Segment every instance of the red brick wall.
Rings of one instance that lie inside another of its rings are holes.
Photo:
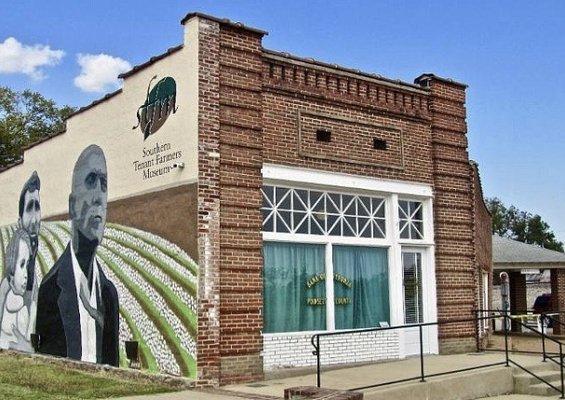
[[[426,109],[411,106],[412,100],[403,107],[400,98],[418,98],[417,104],[427,108],[427,95],[379,86],[375,83],[338,74],[283,62],[266,56],[263,65],[263,157],[265,162],[382,178],[432,183],[431,134]],[[319,143],[314,147],[308,137],[314,135],[313,129],[306,123],[301,153],[299,143],[299,110],[302,115],[310,113],[325,115],[318,120],[322,125],[334,130],[334,137],[331,143]],[[388,150],[373,150],[372,137],[382,137],[392,147]],[[403,142],[404,168],[401,168],[399,136],[401,131]],[[340,137],[336,128],[338,124],[347,126],[347,137]],[[329,147],[332,151],[322,151],[322,147]],[[386,126],[394,129],[386,132]],[[336,83],[339,78],[339,91]]]
[[[526,276],[519,271],[511,271],[509,274],[509,292],[510,310],[510,314],[515,315],[524,313],[528,309],[527,302],[527,295]],[[512,331],[520,331],[521,327],[516,323],[512,322]]]
[[[552,311],[565,311],[565,270],[557,269],[551,269],[551,283],[552,305]],[[554,334],[563,334],[565,329],[559,324],[554,324]],[[559,318],[562,323],[565,323],[565,319],[563,316],[556,317],[554,318]]]
[[[492,274],[492,218],[484,202],[479,172],[477,164],[472,162],[471,167],[473,187],[475,216],[474,221],[474,231],[476,251],[476,260],[477,264],[482,271]]]
[[[475,262],[477,270],[477,280],[479,297],[477,307],[481,309],[492,309],[493,276],[492,275],[493,271],[492,266],[492,218],[484,202],[479,171],[478,166],[475,162],[471,162],[471,168],[473,192],[474,222]],[[484,283],[482,278],[485,273],[489,275],[488,282],[488,295],[489,303],[485,304],[483,300]],[[490,321],[484,321],[485,326],[489,326]]]
[[[220,51],[219,38],[220,27],[217,22],[199,19],[199,108],[198,133],[199,137],[198,152],[198,228],[199,262],[197,361],[198,382],[202,385],[218,385],[220,381],[220,290],[220,180],[219,149],[220,145],[219,98],[219,55]]]
[[[387,166],[391,168],[400,168],[404,167],[403,142],[403,131],[397,128],[366,122],[337,115],[314,113],[308,110],[300,110],[298,124],[298,153],[300,157],[339,161],[351,164]],[[330,142],[319,141],[316,133],[320,130],[325,130],[331,133]],[[381,149],[370,151],[375,138],[386,142],[386,150]]]
[[[261,341],[262,317],[262,277],[260,193],[262,157],[261,58],[261,34],[211,18],[199,17],[199,225],[200,265],[198,355],[198,385],[218,385],[232,382],[258,379],[262,377]]]

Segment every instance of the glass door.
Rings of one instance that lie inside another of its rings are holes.
[[[402,252],[402,264],[404,303],[404,324],[416,324],[424,322],[423,291],[423,282],[422,265],[423,255],[422,251],[404,249]],[[404,339],[405,355],[417,355],[420,351],[420,344],[419,329],[416,327],[405,329]],[[423,333],[424,351],[429,353],[429,347],[427,343],[429,336],[428,329],[424,328]]]
[[[405,324],[414,324],[423,322],[423,311],[422,278],[422,253],[418,251],[403,251],[402,254],[403,278],[404,298],[404,306]]]

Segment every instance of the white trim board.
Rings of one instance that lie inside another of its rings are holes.
[[[419,198],[429,198],[433,197],[433,193],[431,185],[411,182],[404,182],[384,179],[380,179],[342,173],[330,172],[301,168],[271,164],[264,164],[262,168],[262,173],[265,183],[286,181],[287,182],[298,182],[327,187],[354,189],[382,193],[394,193]]]

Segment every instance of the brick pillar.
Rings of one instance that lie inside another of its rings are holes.
[[[437,297],[438,317],[440,321],[475,317],[473,311],[478,305],[478,284],[475,257],[473,184],[467,149],[467,134],[465,97],[466,85],[462,84],[430,74],[425,74],[416,79],[416,83],[429,90],[428,107],[431,115],[432,151],[434,174],[434,222],[436,250],[436,273],[438,277],[450,276],[450,279],[437,279]],[[473,350],[476,346],[476,327],[474,321],[439,326],[439,338],[440,352],[445,353]]]
[[[198,314],[197,357],[197,380],[199,385],[219,386],[220,380],[220,215],[220,178],[219,141],[220,137],[219,106],[219,23],[205,19],[197,19],[198,29],[198,96],[199,101],[198,110],[198,235],[199,257]]]
[[[232,24],[220,24],[220,180],[221,224],[220,239],[221,247],[220,262],[221,266],[220,283],[220,330],[221,384],[259,380],[263,378],[263,360],[261,355],[263,344],[261,332],[263,328],[262,231],[261,195],[263,158],[262,125],[262,40],[263,32]]]
[[[262,234],[261,194],[262,176],[262,38],[265,32],[199,13],[192,13],[183,19],[183,23],[198,22],[199,82],[198,182],[199,186],[198,216],[200,261],[197,360],[199,384],[219,385],[261,379],[263,375],[262,348]]]
[[[521,314],[526,312],[528,308],[527,302],[527,298],[526,275],[520,273],[520,271],[514,271],[509,273],[509,292],[510,310],[510,314]],[[511,330],[515,332],[521,331],[521,327],[517,323],[512,323],[512,327]]]
[[[565,312],[565,270],[557,269],[551,269],[551,285],[552,307],[552,311]],[[558,324],[554,324],[553,333],[559,335],[565,332],[565,329]],[[565,315],[559,319],[561,322],[565,322]],[[553,317],[557,319],[559,317]]]

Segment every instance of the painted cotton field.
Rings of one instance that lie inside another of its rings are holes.
[[[196,310],[198,266],[184,251],[174,244],[156,235],[129,227],[108,223],[105,230],[104,239],[97,252],[97,259],[106,275],[115,285],[119,294],[120,314],[120,364],[125,366],[127,362],[124,346],[125,340],[135,340],[139,342],[140,355],[142,367],[151,371],[191,377],[195,377],[196,369],[196,333],[197,325]],[[42,222],[38,255],[36,262],[36,273],[40,280],[50,269],[63,252],[70,240],[70,222]],[[3,270],[4,250],[16,226],[0,227],[0,264]]]

